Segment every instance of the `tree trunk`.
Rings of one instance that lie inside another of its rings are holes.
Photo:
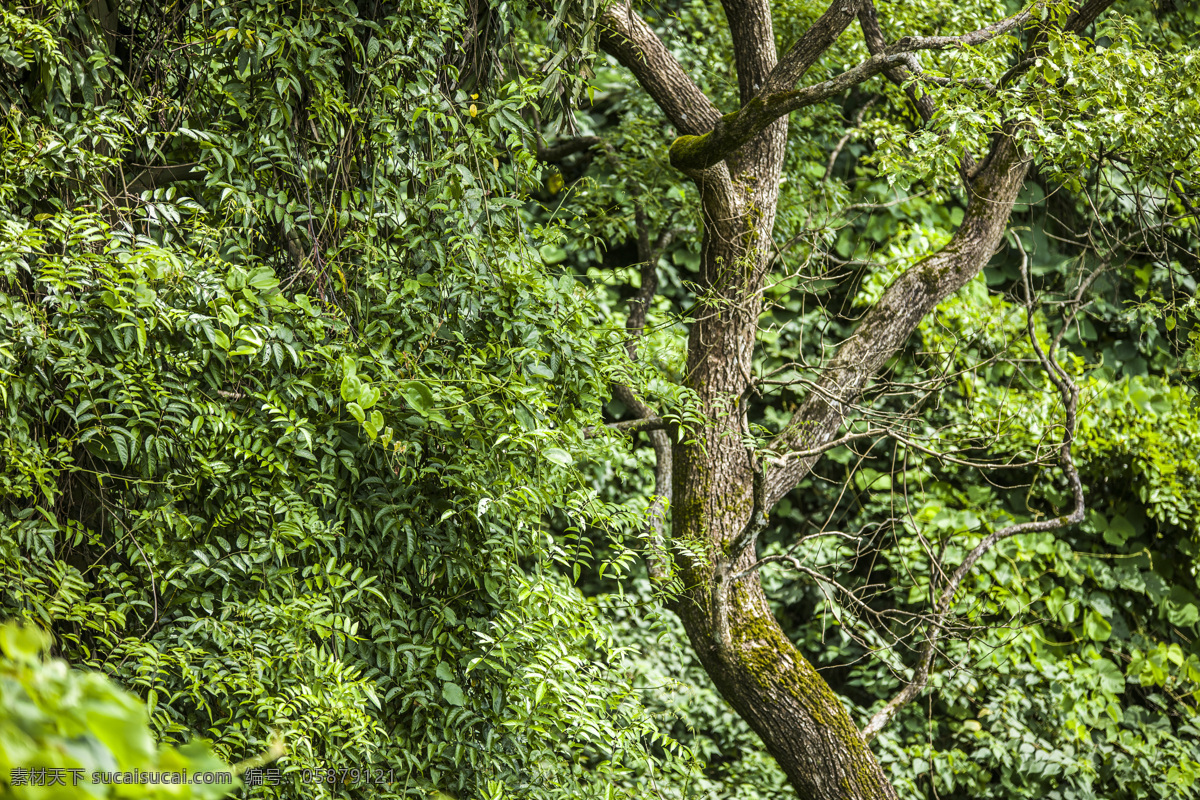
[[[763,740],[801,797],[815,800],[896,798],[892,787],[839,698],[789,640],[770,609],[756,572],[734,579],[756,560],[753,546],[734,559],[729,550],[754,514],[754,465],[743,440],[746,428],[745,397],[752,380],[752,362],[779,193],[778,189],[787,132],[786,119],[780,119],[728,161],[729,174],[708,172],[698,177],[705,217],[701,283],[710,294],[689,333],[688,384],[700,397],[709,422],[692,443],[676,445],[674,454],[673,535],[682,546],[681,567],[685,593],[676,606],[691,642],[718,689]]]
[[[677,606],[691,642],[720,692],[762,738],[801,797],[822,800],[896,797],[896,793],[837,695],[787,638],[770,609],[756,571],[739,576],[755,562],[753,546],[738,554],[730,552],[755,513],[763,513],[806,473],[816,459],[793,460],[764,477],[764,508],[754,508],[754,465],[743,440],[746,429],[744,399],[752,377],[751,366],[770,231],[778,191],[764,188],[743,195],[705,192],[706,227],[703,277],[713,297],[693,324],[689,344],[688,381],[704,405],[709,424],[690,443],[675,446],[673,529],[681,548],[680,566],[686,591]],[[911,268],[892,284],[830,364],[821,381],[825,391],[813,393],[778,442],[792,450],[818,445],[834,437],[844,417],[844,403],[854,400],[877,370],[907,340],[927,311],[980,272],[997,246],[1028,165],[1015,147],[1002,141],[973,185],[971,199],[962,225],[948,246]],[[770,179],[770,142],[761,146],[746,171],[732,176],[732,186],[777,187]]]

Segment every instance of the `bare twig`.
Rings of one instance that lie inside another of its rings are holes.
[[[861,124],[866,112],[873,106],[878,99],[878,95],[872,97],[855,113],[846,131],[834,147],[829,158],[823,181],[828,182],[832,175],[838,157],[846,145],[851,139]]]
[[[804,450],[788,451],[770,460],[770,464],[778,464],[788,459],[808,457],[822,454],[827,451],[841,446],[850,442],[866,438],[875,438],[890,434],[889,429],[871,429],[862,432],[848,434],[839,438],[825,443],[817,447]]]
[[[963,579],[979,558],[998,542],[1015,535],[1055,530],[1081,522],[1085,512],[1085,501],[1081,481],[1073,459],[1071,448],[1077,421],[1078,389],[1068,374],[1055,360],[1053,347],[1044,350],[1037,338],[1034,322],[1035,305],[1028,270],[1028,256],[1018,236],[1014,237],[1022,258],[1020,269],[1026,297],[1027,330],[1034,350],[1049,379],[1058,390],[1065,407],[1064,433],[1059,448],[1059,462],[1070,487],[1074,503],[1070,514],[1049,519],[1011,525],[991,533],[971,550],[950,577],[939,598],[934,610],[919,663],[910,682],[871,719],[861,733],[865,739],[870,740],[892,719],[898,710],[917,696],[925,687],[952,602]]]

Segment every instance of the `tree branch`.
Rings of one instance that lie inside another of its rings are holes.
[[[896,43],[895,47],[911,52],[919,50],[941,50],[958,47],[974,47],[1022,27],[1044,3],[1036,2],[1024,10],[997,22],[971,32],[956,36],[904,37]]]
[[[673,496],[673,469],[672,446],[666,431],[661,429],[650,431],[650,438],[656,456],[655,469],[655,487],[654,494],[647,512],[647,525],[646,529],[649,552],[646,558],[648,573],[655,582],[663,583],[671,577],[671,561],[664,533],[665,515]]]
[[[1047,375],[1058,391],[1065,407],[1064,433],[1059,450],[1060,465],[1068,481],[1074,502],[1070,514],[1046,520],[1015,524],[993,532],[972,549],[950,577],[937,602],[918,666],[911,681],[870,720],[861,733],[869,741],[892,719],[899,709],[919,695],[927,683],[939,640],[954,597],[962,581],[977,560],[999,541],[1020,534],[1055,530],[1081,522],[1085,513],[1085,500],[1080,477],[1074,463],[1071,449],[1077,420],[1078,388],[1054,358],[1053,346],[1044,351],[1038,339],[1034,325],[1035,308],[1028,272],[1028,257],[1018,237],[1014,237],[1022,258],[1020,270],[1025,291],[1028,334],[1038,359]]]
[[[1096,20],[1098,16],[1114,4],[1116,0],[1086,0],[1082,6],[1070,16],[1064,28],[1077,34],[1081,32]]]
[[[630,435],[635,435],[641,432],[651,432],[669,429],[668,422],[655,415],[631,420],[620,421],[601,426],[587,427],[584,432],[585,438],[595,438],[604,430],[609,430]]]
[[[828,49],[852,22],[863,0],[834,0],[822,16],[788,49],[768,76],[756,96],[760,98],[790,91],[809,69]]]
[[[801,561],[790,552],[782,554],[769,556],[758,559],[747,568],[733,575],[733,581],[741,580],[769,563],[787,562],[799,567]],[[792,546],[791,551],[795,551],[801,543],[817,538],[830,537],[836,537],[852,541],[858,541],[860,537],[855,535],[840,531],[824,531],[815,534],[811,534],[803,537]]]
[[[769,448],[774,466],[767,478],[769,504],[774,504],[808,473],[817,456],[787,457],[788,451],[809,451],[831,440],[839,427],[849,406],[888,359],[906,342],[923,317],[939,303],[976,275],[986,264],[997,247],[1029,165],[1029,159],[1018,150],[1010,134],[998,137],[984,169],[969,185],[970,198],[964,220],[946,247],[912,266],[892,283],[874,307],[865,315],[853,335],[842,344],[812,392]]]
[[[636,346],[644,333],[645,322],[650,306],[657,294],[658,282],[658,260],[675,237],[675,231],[668,227],[664,228],[655,239],[651,240],[649,219],[642,202],[640,188],[630,183],[630,194],[634,209],[634,217],[638,249],[640,286],[635,296],[630,300],[626,328],[630,335],[626,341],[626,348],[631,360],[637,360]],[[610,158],[615,159],[615,155],[610,150]]]
[[[873,56],[887,52],[887,42],[878,18],[878,12],[872,0],[864,0],[858,15],[860,24],[868,50]],[[903,65],[885,70],[885,76],[891,81],[905,90],[923,120],[927,123],[932,119],[935,109],[932,99],[927,95],[918,91],[917,87],[909,81],[909,70]]]
[[[743,553],[753,548],[758,536],[767,526],[768,522],[765,489],[765,471],[757,456],[748,448],[753,469],[752,490],[752,510],[741,532],[730,544],[728,550],[729,563],[736,563]]]
[[[655,454],[655,490],[647,513],[646,536],[649,551],[646,558],[648,573],[657,583],[670,579],[670,556],[663,533],[666,511],[669,507],[673,494],[673,457],[671,441],[667,432],[669,425],[662,419],[625,384],[613,384],[613,394],[637,415],[638,419],[614,423],[605,427],[632,434],[642,431],[648,432]],[[584,432],[587,437],[598,435],[598,429],[592,428]]]
[[[888,429],[871,429],[860,433],[851,433],[808,450],[790,451],[778,456],[769,463],[778,464],[789,458],[801,458],[819,455],[849,442],[867,438],[874,438],[889,434]]]
[[[1031,17],[1032,8],[989,26],[958,36],[924,37],[906,37],[874,54],[867,60],[829,80],[797,90],[791,88],[846,27],[863,6],[861,2],[842,2],[838,0],[784,56],[759,92],[736,112],[722,116],[707,133],[681,136],[671,144],[670,164],[683,171],[706,169],[724,160],[783,115],[834,96],[882,72],[900,69],[909,62],[911,54],[923,50],[940,50],[955,46],[973,46],[990,40],[1017,28]],[[864,11],[869,16],[864,31],[869,43],[882,44],[882,34],[876,21],[872,24],[869,11]]]
[[[884,74],[891,81],[904,90],[924,123],[928,124],[933,118],[936,111],[936,107],[931,97],[920,89],[912,79],[914,75],[926,78],[915,56],[907,52],[903,65],[886,70]],[[865,0],[859,14],[860,25],[869,51],[874,54],[887,52],[886,38],[883,32],[873,0]],[[966,178],[975,172],[976,166],[973,157],[964,150],[960,164],[960,173]]]
[[[903,63],[903,54],[884,53],[869,59],[829,80],[799,90],[778,93],[767,97],[757,96],[737,112],[723,116],[709,132],[702,135],[681,136],[672,143],[669,153],[671,165],[683,171],[707,169],[721,162],[781,117],[793,111],[838,95],[897,64]]]
[[[641,419],[609,426],[619,427],[632,434],[642,430],[648,432],[655,455],[655,488],[647,514],[646,533],[648,549],[646,560],[649,576],[659,584],[670,579],[671,561],[663,532],[666,512],[673,496],[673,451],[666,423],[659,417],[625,385],[614,385],[614,393]],[[637,294],[631,301],[626,326],[629,336],[626,342],[626,350],[631,361],[638,361],[637,342],[643,337],[646,316],[657,291],[657,261],[675,234],[669,229],[664,229],[652,243],[649,223],[639,188],[634,187],[631,196],[635,211],[635,223],[640,270],[641,285]],[[615,167],[619,165],[619,159],[613,147],[607,142],[598,140]]]
[[[540,161],[549,162],[559,162],[574,154],[585,151],[601,143],[601,138],[594,136],[582,136],[572,138],[548,147],[542,141],[539,133],[536,143],[537,157]]]
[[[739,86],[740,102],[744,103],[754,96],[777,65],[777,60],[770,0],[721,0],[733,46],[736,70]]]
[[[862,320],[853,335],[841,345],[819,383],[769,448],[775,465],[767,477],[768,504],[774,504],[807,474],[818,457],[785,458],[786,452],[817,448],[834,437],[849,406],[884,363],[902,346],[925,315],[984,268],[1002,238],[1005,226],[1031,161],[1015,144],[1015,129],[1011,124],[993,138],[992,148],[968,184],[968,207],[962,224],[944,249],[915,264],[893,282]],[[957,41],[973,45],[1017,27],[1037,6],[985,29],[959,37],[902,38],[895,46],[946,47]],[[1067,29],[1078,33],[1115,0],[1090,0],[1070,19]]]
[[[600,46],[630,71],[665,114],[680,134],[696,134],[711,129],[720,118],[720,112],[696,85],[654,32],[633,9],[629,0],[619,0],[606,7],[599,20]]]

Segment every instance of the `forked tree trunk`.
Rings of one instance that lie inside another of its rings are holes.
[[[770,178],[783,149],[773,145],[786,132],[779,125],[737,164],[745,170],[731,175],[729,185],[760,188],[740,193],[705,192],[704,285],[712,294],[691,327],[687,382],[702,400],[708,423],[692,442],[675,445],[673,526],[685,592],[676,604],[691,643],[721,693],[760,736],[802,798],[814,800],[872,800],[897,797],[892,786],[840,699],[787,637],[771,610],[756,572],[739,576],[756,560],[752,547],[733,560],[730,550],[754,514],[754,465],[743,439],[747,432],[744,401],[752,379],[752,360],[778,185]],[[953,241],[897,278],[829,365],[822,378],[824,392],[814,392],[779,442],[792,450],[816,447],[834,438],[843,419],[843,405],[829,398],[855,399],[882,364],[902,346],[927,312],[981,271],[998,245],[1027,169],[1027,162],[1012,145],[1000,144],[971,188],[974,194]],[[766,501],[769,508],[814,462],[791,459],[786,469],[767,473]]]
[[[682,545],[679,558],[685,592],[675,605],[694,649],[721,694],[758,733],[801,797],[815,800],[896,798],[895,792],[837,695],[788,639],[770,609],[756,571],[734,582],[730,578],[754,563],[753,547],[731,563],[727,550],[746,526],[754,509],[754,469],[745,443],[745,395],[752,377],[751,368],[776,208],[786,126],[780,121],[734,164],[742,170],[729,176],[727,193],[704,186],[705,235],[702,265],[703,286],[712,292],[690,329],[688,383],[701,399],[709,422],[691,444],[678,444],[674,449],[673,538]]]

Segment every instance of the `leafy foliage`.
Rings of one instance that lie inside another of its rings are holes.
[[[255,796],[771,797],[785,792],[781,771],[706,681],[677,624],[652,611],[656,598],[629,551],[653,485],[646,452],[588,430],[628,409],[607,399],[612,381],[630,384],[686,430],[696,421],[682,388],[687,315],[704,306],[697,197],[665,164],[671,132],[620,67],[591,53],[593,4],[561,4],[550,22],[472,3],[278,4],[261,0],[196,0],[167,7],[58,0],[0,12],[0,607],[53,630],[62,657],[115,678],[145,701],[155,735],[171,743],[200,734],[230,763],[262,751],[277,733],[287,742],[283,785],[250,788]],[[1096,264],[1089,219],[1119,243],[1089,307],[1063,337],[1086,400],[1076,445],[1092,512],[1078,531],[1013,538],[987,555],[970,578],[930,701],[905,709],[877,746],[902,792],[925,797],[1195,797],[1199,677],[1194,393],[1178,384],[1195,366],[1195,210],[1189,210],[1196,118],[1193,10],[1133,1],[1087,45],[1052,37],[1038,66],[991,94],[956,78],[1003,78],[1002,43],[919,56],[927,73],[946,82],[940,116],[917,131],[904,87],[875,84],[794,117],[755,371],[784,383],[751,398],[756,435],[781,428],[817,367],[805,358],[850,333],[854,316],[963,221],[956,172],[963,147],[982,144],[1005,116],[1027,114],[1023,134],[1042,156],[1018,218],[1039,291],[1058,291]],[[762,553],[779,555],[815,524],[853,529],[891,519],[859,548],[816,541],[799,555],[851,587],[881,586],[870,602],[912,614],[927,610],[933,552],[953,563],[991,529],[1063,507],[1066,489],[1032,468],[995,478],[906,446],[871,442],[835,451],[777,510]],[[943,305],[864,402],[876,413],[902,416],[914,433],[1026,456],[1051,439],[1059,411],[1029,363],[1011,253],[1000,253],[985,274]],[[771,566],[763,572],[779,618],[862,722],[911,671],[911,628],[875,625],[824,585]],[[737,106],[730,42],[714,6],[674,1],[646,14],[706,93],[724,109]],[[643,275],[635,262],[640,225],[665,233],[639,362],[627,364],[619,329]],[[1014,3],[937,1],[895,8],[897,23],[922,34],[979,27]],[[546,170],[530,146],[562,129],[604,139]],[[779,40],[793,42],[828,5],[804,0],[775,4]],[[811,72],[816,81],[866,57],[861,37],[845,36]],[[1120,247],[1157,215],[1173,224],[1160,252]],[[382,783],[311,782],[330,769],[386,769]],[[110,686],[27,659],[12,670],[48,670],[108,697]],[[934,391],[888,391],[953,374]]]
[[[6,784],[6,796],[18,798],[64,797],[225,798],[235,786],[232,769],[214,756],[206,744],[196,740],[178,749],[168,746],[156,747],[149,729],[143,702],[98,674],[75,671],[59,659],[43,659],[50,640],[42,630],[9,622],[0,628],[0,765]],[[131,774],[136,771],[180,776],[180,783],[95,781],[95,775],[107,773]]]
[[[536,251],[554,227],[527,226],[517,213],[536,168],[518,133],[538,87],[521,79],[461,91],[447,56],[468,11],[454,5],[290,6],[257,2],[206,2],[116,9],[68,2],[4,13],[3,30],[20,47],[0,65],[6,125],[0,145],[0,416],[0,605],[52,629],[68,660],[108,673],[146,699],[155,733],[170,742],[199,732],[230,762],[255,755],[277,734],[287,745],[282,784],[251,788],[260,796],[413,795],[568,797],[635,795],[676,749],[647,749],[656,734],[622,670],[625,651],[566,575],[589,554],[569,538],[551,538],[542,521],[551,511],[569,523],[620,524],[581,484],[574,465],[603,445],[583,437],[599,410],[619,352],[581,285],[546,268]],[[350,785],[313,780],[337,769],[370,770],[385,777]]]

